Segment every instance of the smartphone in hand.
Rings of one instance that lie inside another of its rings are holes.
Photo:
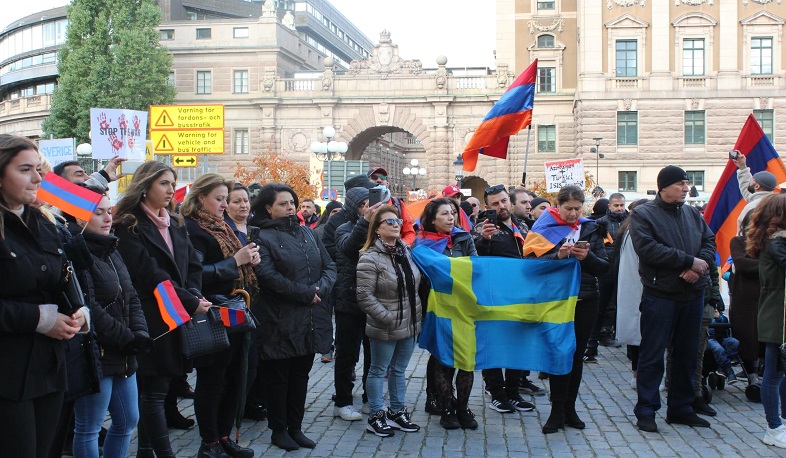
[[[382,196],[383,190],[380,188],[372,188],[369,190],[369,194],[368,207],[370,207],[382,201]]]
[[[580,248],[587,248],[589,245],[589,241],[580,240],[580,241],[575,242],[574,246]]]
[[[736,150],[734,150],[729,152],[729,158],[733,160],[735,160],[739,158],[740,152]]]
[[[487,218],[487,221],[496,226],[498,221],[497,220],[497,211],[495,210],[486,210],[485,214]]]

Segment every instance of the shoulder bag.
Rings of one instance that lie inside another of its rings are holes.
[[[256,329],[256,320],[250,309],[250,295],[244,289],[235,289],[228,295],[209,295],[205,298],[218,308],[219,314],[221,313],[221,308],[244,311],[245,316],[245,320],[241,323],[231,326],[226,327],[226,331],[231,334],[244,332]]]
[[[183,356],[190,359],[222,351],[228,349],[230,345],[227,334],[220,317],[217,309],[211,307],[205,314],[198,314],[193,316],[191,320],[180,326],[181,351]]]

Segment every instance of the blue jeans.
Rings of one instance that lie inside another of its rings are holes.
[[[638,401],[633,411],[638,418],[652,417],[661,406],[659,387],[664,373],[664,352],[668,345],[672,348],[668,394],[668,416],[679,416],[693,412],[691,405],[694,400],[694,375],[696,370],[701,322],[704,311],[704,300],[702,296],[688,301],[678,301],[654,296],[643,293],[640,306],[641,316],[641,338],[637,379]]]
[[[727,337],[723,339],[722,343],[720,343],[715,339],[711,337],[708,341],[708,347],[713,354],[715,360],[719,367],[724,371],[726,371],[731,368],[731,363],[730,358],[736,356],[738,353],[739,345],[739,341],[732,337]]]
[[[103,458],[119,458],[127,456],[131,435],[139,420],[138,396],[136,374],[127,378],[116,376],[103,377],[100,381],[100,392],[79,398],[74,402],[75,428],[73,449],[75,457],[99,458],[98,436],[108,409],[112,421],[103,446]]]
[[[765,343],[765,364],[763,377],[761,383],[761,399],[764,409],[766,418],[769,428],[774,429],[781,426],[782,422],[779,416],[780,409],[780,416],[786,417],[786,379],[783,372],[779,367],[779,345],[774,343]]]
[[[384,410],[383,393],[383,387],[386,373],[390,367],[388,379],[388,391],[391,411],[397,412],[404,406],[406,385],[405,372],[414,350],[414,337],[410,337],[397,341],[386,341],[370,338],[371,364],[366,384],[371,414]]]

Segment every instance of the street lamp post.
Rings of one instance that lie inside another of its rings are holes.
[[[455,175],[456,185],[460,190],[464,175],[464,169],[463,171],[464,162],[461,154],[459,154],[456,159],[453,163]]]
[[[600,147],[600,143],[603,137],[595,137],[592,139],[596,142],[596,146],[591,148],[589,152],[596,154],[596,174],[595,178],[596,184],[596,189],[600,187],[599,180],[599,159],[605,158],[605,155],[599,152]]]
[[[414,192],[417,189],[416,184],[417,175],[424,176],[427,174],[425,167],[418,167],[419,163],[417,159],[412,159],[410,163],[412,165],[409,167],[405,167],[401,172],[405,175],[412,175],[413,183],[412,188]]]
[[[343,159],[343,155],[348,151],[348,147],[347,143],[334,141],[331,139],[335,136],[336,132],[335,128],[331,126],[323,127],[323,134],[326,138],[328,142],[320,142],[316,141],[311,144],[311,149],[319,161],[326,161],[339,160]]]

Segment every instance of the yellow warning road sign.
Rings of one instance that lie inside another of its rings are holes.
[[[151,131],[160,130],[184,130],[207,129],[224,129],[224,105],[166,105],[164,106],[150,106]]]
[[[172,163],[174,167],[196,167],[198,164],[198,155],[172,155]]]
[[[151,131],[151,140],[153,141],[155,154],[222,154],[224,151],[224,130],[179,130],[177,131]]]

